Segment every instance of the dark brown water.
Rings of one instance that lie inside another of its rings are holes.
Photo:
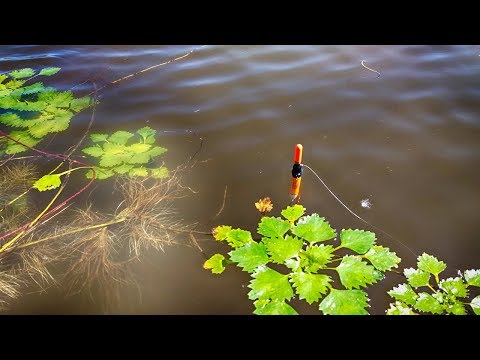
[[[290,173],[294,144],[302,143],[304,148],[303,162],[316,171],[344,203],[366,220],[383,229],[419,255],[426,251],[446,261],[448,276],[454,276],[457,269],[479,268],[480,261],[480,47],[472,46],[210,46],[202,47],[186,58],[121,82],[104,90],[97,110],[95,130],[134,129],[148,125],[159,131],[161,144],[169,149],[164,161],[172,168],[188,159],[197,150],[201,137],[205,141],[196,160],[209,160],[196,165],[186,183],[199,192],[189,197],[184,216],[207,229],[219,224],[227,224],[255,231],[259,216],[253,205],[260,197],[270,196],[277,212],[289,202]],[[204,256],[194,247],[167,247],[164,253],[151,251],[136,272],[140,290],[126,290],[115,312],[149,314],[251,314],[254,305],[247,299],[249,275],[231,267],[221,276],[213,275],[202,268]],[[63,70],[55,76],[55,86],[65,90],[92,77],[101,84],[187,53],[197,46],[1,46],[0,67],[2,71],[23,67],[59,66]],[[308,210],[326,217],[335,228],[369,228],[341,206],[306,168],[302,184],[302,203]],[[26,295],[13,304],[12,313],[102,313],[96,302],[81,296],[68,298],[53,289],[45,294]],[[402,279],[391,275],[369,289],[371,313],[384,314],[390,299],[385,293]],[[415,265],[415,257],[397,241],[378,234],[378,242],[397,252],[402,259],[401,268]],[[73,119],[73,136],[56,143],[60,152],[80,138],[90,115],[82,114]],[[201,243],[207,253],[226,249],[212,242]],[[225,187],[227,191],[225,208],[215,222],[209,221],[221,206]],[[314,307],[302,305],[297,308],[304,313],[318,313]],[[369,198],[372,208],[362,208],[360,201]],[[362,59],[365,65],[380,72],[381,77],[361,66]]]

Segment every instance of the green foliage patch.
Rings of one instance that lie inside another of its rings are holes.
[[[386,312],[389,315],[397,315],[421,313],[440,314],[467,315],[467,310],[466,306],[470,306],[473,312],[478,315],[479,313],[478,303],[479,295],[468,302],[470,287],[480,287],[480,270],[468,270],[463,273],[459,272],[459,276],[440,280],[438,275],[446,269],[446,264],[435,257],[428,254],[424,253],[417,258],[417,265],[418,269],[410,268],[404,270],[404,276],[408,282],[397,286],[387,292],[395,301]]]
[[[18,69],[0,75],[0,123],[12,129],[7,135],[31,147],[35,146],[43,140],[48,134],[61,132],[69,127],[71,118],[77,113],[87,108],[93,104],[93,99],[87,95],[76,99],[71,91],[59,91],[52,87],[45,87],[43,82],[27,83],[38,76],[51,76],[57,73],[61,69],[56,67],[49,67],[37,72],[30,68]],[[3,139],[0,145],[0,153],[15,154],[28,150],[28,148],[9,139]]]
[[[262,239],[254,240],[250,232],[224,225],[217,226],[212,232],[216,240],[225,241],[234,249],[228,253],[228,260],[221,254],[214,254],[204,265],[204,269],[209,269],[215,274],[221,273],[227,264],[235,264],[251,275],[249,298],[254,301],[254,314],[281,314],[298,314],[290,303],[295,296],[311,304],[318,303],[318,309],[325,314],[350,314],[363,315],[368,314],[368,296],[364,289],[382,279],[385,271],[398,266],[400,259],[395,253],[384,247],[374,245],[376,240],[375,234],[369,231],[348,229],[340,231],[340,244],[335,247],[337,233],[324,218],[316,214],[305,215],[305,208],[299,204],[285,208],[280,212],[283,217],[263,216],[258,225],[257,231]],[[336,252],[342,248],[349,249],[355,253],[342,256]],[[330,275],[337,272],[340,283]]]
[[[112,134],[102,134],[94,133],[89,136],[94,145],[84,148],[82,151],[86,154],[97,159],[99,164],[94,167],[98,179],[106,179],[116,174],[143,177],[150,176],[154,178],[165,178],[169,176],[168,169],[164,166],[153,168],[145,166],[153,161],[153,159],[165,153],[168,149],[158,146],[154,146],[156,130],[149,127],[145,127],[138,130],[134,133],[126,131],[117,131]],[[91,170],[86,173],[87,178],[92,178],[93,173]]]

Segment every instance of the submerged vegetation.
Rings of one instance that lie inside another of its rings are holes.
[[[192,190],[181,185],[186,166],[179,166],[171,171],[157,160],[167,149],[157,145],[156,131],[148,126],[134,132],[118,131],[108,134],[91,133],[88,142],[81,150],[83,156],[74,154],[87,137],[93,122],[95,106],[98,102],[94,97],[86,96],[76,98],[71,91],[59,91],[40,82],[30,83],[35,77],[55,75],[61,68],[46,68],[39,71],[27,68],[0,75],[0,300],[0,310],[7,309],[10,302],[22,294],[22,290],[35,284],[42,290],[57,284],[69,294],[99,291],[110,296],[117,293],[118,285],[135,282],[129,267],[141,259],[147,249],[164,250],[165,246],[181,242],[180,235],[187,239],[194,233],[193,224],[186,224],[175,209],[175,200],[188,195]],[[88,108],[92,108],[92,117],[83,137],[66,154],[54,154],[34,148],[51,134],[67,130],[73,115]],[[86,209],[75,207],[75,199],[89,187],[93,181],[107,179],[114,176],[112,197],[116,206],[106,213],[98,210],[95,202],[89,204]],[[67,196],[70,177],[74,173],[84,174],[78,178],[89,179],[86,185]],[[56,264],[61,264],[64,270],[58,271]],[[47,199],[34,193],[47,195]],[[46,165],[50,169],[41,171]],[[58,162],[52,166],[52,160]]]

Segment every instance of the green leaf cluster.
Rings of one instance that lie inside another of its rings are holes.
[[[160,179],[168,177],[169,173],[167,168],[163,166],[152,168],[145,166],[153,162],[153,158],[157,157],[165,153],[168,149],[158,146],[154,146],[156,130],[154,130],[149,127],[145,127],[138,130],[134,133],[126,131],[117,131],[112,134],[91,134],[90,137],[94,145],[87,147],[82,150],[85,154],[89,155],[98,159],[98,165],[94,167],[97,179],[105,179],[117,174],[144,177],[149,176]],[[90,170],[87,174],[87,178],[92,178],[93,172]]]
[[[326,219],[315,213],[306,216],[304,206],[298,204],[281,210],[282,217],[263,216],[258,225],[257,232],[261,238],[255,240],[249,231],[237,229],[224,225],[217,226],[212,232],[216,240],[225,242],[234,249],[228,253],[228,261],[222,254],[216,254],[204,263],[204,268],[209,269],[215,274],[223,272],[226,264],[235,264],[251,275],[248,297],[254,302],[254,314],[297,314],[290,303],[296,297],[310,304],[317,303],[318,309],[324,314],[352,314],[361,315],[368,314],[368,296],[364,289],[384,278],[384,272],[398,266],[400,259],[395,253],[384,247],[376,245],[376,237],[373,232],[361,230],[345,229],[339,232],[340,245],[338,244],[337,233]],[[347,248],[352,254],[342,255],[337,251]],[[333,279],[332,272],[337,272],[340,282]]]
[[[36,72],[30,68],[19,69],[0,75],[0,107],[1,111],[0,118],[0,123],[14,129],[7,134],[11,137],[31,147],[36,146],[47,134],[60,132],[67,129],[73,116],[77,113],[93,104],[92,98],[88,96],[74,98],[72,91],[59,91],[52,87],[45,87],[42,82],[27,84],[30,80],[39,76],[50,76],[56,74],[61,68],[48,67]],[[7,154],[14,154],[26,151],[28,148],[9,139],[2,143],[0,150]]]
[[[467,310],[466,305],[471,307],[472,311],[476,314],[480,314],[479,301],[480,303],[480,296],[475,297],[469,302],[468,300],[470,287],[480,287],[480,270],[468,270],[463,273],[459,272],[459,276],[441,280],[438,275],[446,269],[446,264],[435,257],[425,253],[417,258],[417,269],[411,268],[404,269],[404,275],[407,282],[399,285],[387,292],[395,301],[386,312],[389,315],[400,315],[418,313],[467,315]]]

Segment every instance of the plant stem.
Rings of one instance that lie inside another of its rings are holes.
[[[64,236],[70,235],[79,232],[108,226],[125,221],[127,219],[125,218],[120,218],[105,223],[89,226],[88,227],[75,229],[67,232],[51,236],[34,241],[17,246],[16,248],[23,248],[43,242],[49,240]]]
[[[11,205],[14,203],[29,192],[33,187],[33,186],[21,194],[19,195],[4,206],[5,207],[0,208],[0,212],[4,210],[7,206]],[[62,166],[64,162],[62,162],[56,167],[47,174],[51,174],[58,169],[58,168]]]
[[[4,137],[26,147],[31,150],[44,155],[55,158],[62,159],[63,161],[67,160],[71,163],[75,163],[85,167],[89,167],[92,171],[93,175],[91,180],[83,187],[78,191],[69,197],[61,203],[49,211],[43,214],[42,217],[47,216],[64,206],[70,201],[84,191],[95,181],[96,177],[96,172],[94,167],[88,165],[80,161],[75,160],[63,155],[58,155],[45,152],[24,144],[18,140],[14,139],[0,129],[0,136]],[[22,231],[30,226],[30,223],[26,223],[20,227],[1,236],[0,237],[0,241],[20,231]],[[0,247],[0,252],[5,250],[5,244],[1,249]],[[93,118],[95,113],[93,110],[92,116]],[[57,167],[53,172],[54,171],[59,168]]]
[[[16,197],[4,206],[5,207],[0,208],[0,212],[2,211],[8,206],[14,203],[29,192],[32,189],[30,188],[24,192]]]
[[[37,223],[53,204],[58,197],[62,192],[64,188],[65,187],[61,187],[57,192],[55,195],[48,204],[32,222],[26,226],[27,229],[30,228]],[[14,244],[15,240],[16,241],[25,233],[26,229],[20,231],[14,238],[3,245],[0,249],[0,253],[1,253]]]
[[[91,167],[87,166],[81,166],[79,167],[78,167],[71,169],[65,171],[61,173],[55,174],[53,175],[58,175],[60,176],[71,173],[71,172],[81,169],[91,169]]]

